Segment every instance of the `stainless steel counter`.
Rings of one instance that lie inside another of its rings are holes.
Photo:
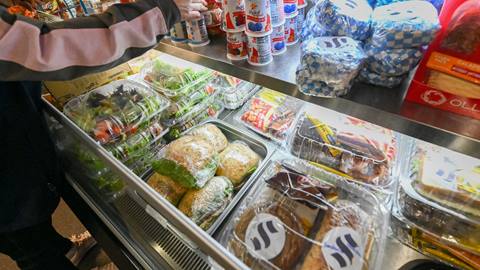
[[[300,92],[295,82],[295,70],[299,61],[300,53],[299,45],[290,46],[285,54],[275,57],[273,63],[264,67],[255,67],[250,65],[245,61],[231,61],[226,58],[226,44],[224,38],[218,38],[211,41],[211,45],[193,49],[186,45],[175,46],[169,41],[163,41],[156,49],[172,55],[251,82],[285,93],[303,100],[389,128],[407,135],[469,155],[480,158],[480,121],[408,102],[403,102],[408,85],[408,81],[398,88],[390,89],[359,83],[355,84],[351,92],[346,96],[342,98],[331,99],[308,96]]]

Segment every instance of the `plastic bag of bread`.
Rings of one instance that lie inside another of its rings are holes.
[[[275,160],[267,169],[265,173],[241,202],[236,212],[232,214],[227,224],[219,234],[220,243],[252,269],[356,269],[375,269],[382,258],[382,251],[387,225],[387,212],[370,192],[335,175],[323,170],[309,166],[306,162],[297,159]],[[305,170],[309,171],[313,175],[305,174]]]
[[[414,153],[406,153],[406,157],[414,156],[401,171],[410,173],[401,177],[398,201],[400,212],[403,216],[417,226],[439,237],[448,243],[457,245],[480,255],[480,161],[476,159],[427,143],[419,143],[415,146]]]
[[[304,114],[300,118],[288,143],[288,147],[293,155],[303,159],[328,166],[336,170],[341,174],[347,174],[351,179],[378,189],[387,189],[392,186],[393,179],[389,175],[396,153],[396,141],[392,131],[349,116],[340,115],[316,106],[305,108]]]
[[[214,176],[217,168],[217,161],[218,155],[214,147],[210,141],[201,136],[192,136],[186,135],[172,142],[162,149],[157,160],[152,162],[153,170],[159,174],[169,177],[181,185],[187,188],[202,188],[208,180]]]
[[[257,168],[260,162],[260,156],[256,153],[245,143],[241,141],[234,141],[228,145],[226,149],[220,153],[219,158],[219,163],[216,174],[220,176],[224,176],[231,180],[235,187],[239,187],[247,177],[253,173]]]
[[[193,189],[188,191],[183,197],[177,208],[181,211],[204,230],[208,229],[211,225],[225,208],[231,200],[233,192],[233,186],[229,179],[222,177],[212,177],[202,188],[197,190]]]
[[[167,176],[162,175],[155,173],[147,180],[147,184],[150,186],[161,195],[171,203],[176,206],[180,201],[183,196],[188,190],[188,189],[178,183],[171,178]]]
[[[217,153],[219,153],[224,150],[227,146],[228,144],[228,140],[219,128],[212,124],[205,124],[195,128],[188,132],[189,135],[202,137],[204,139],[208,141],[214,148]]]

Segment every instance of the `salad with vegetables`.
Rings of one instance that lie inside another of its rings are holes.
[[[64,113],[93,138],[102,144],[112,143],[125,140],[129,135],[134,134],[140,129],[151,124],[152,118],[160,113],[170,102],[154,92],[135,82],[126,80],[121,80],[97,89],[91,92],[76,98],[67,103],[64,108]]]

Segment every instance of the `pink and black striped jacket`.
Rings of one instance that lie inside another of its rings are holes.
[[[22,229],[48,220],[58,203],[63,177],[55,151],[42,114],[40,80],[67,80],[91,73],[106,70],[141,54],[155,46],[173,24],[180,20],[180,11],[172,0],[140,0],[135,3],[115,5],[111,7],[103,14],[56,23],[43,23],[20,16],[15,16],[8,13],[5,8],[0,7],[0,233]]]

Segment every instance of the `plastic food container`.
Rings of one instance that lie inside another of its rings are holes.
[[[171,100],[176,101],[188,95],[196,90],[196,85],[203,81],[207,80],[212,76],[213,72],[203,67],[165,54],[163,54],[146,65],[141,72],[141,76],[146,83],[158,92],[161,93]]]
[[[165,124],[169,126],[186,121],[192,118],[196,111],[200,110],[206,107],[205,103],[207,103],[211,100],[215,98],[219,93],[216,88],[211,85],[213,77],[209,77],[209,79],[202,81],[195,85],[196,90],[183,98],[175,102],[172,102],[163,115],[163,119]]]
[[[283,0],[284,4],[284,12],[287,17],[290,17],[294,15],[292,14],[296,14],[297,11],[298,1],[296,0]]]
[[[480,196],[480,162],[476,159],[436,146],[425,143],[418,143],[412,152],[405,151],[405,159],[411,156],[413,157],[401,171],[405,173],[401,176],[398,200],[398,206],[400,214],[412,223],[440,239],[444,243],[458,247],[480,256]]]
[[[270,34],[263,36],[250,36],[247,31],[248,47],[248,56],[247,60],[249,64],[256,66],[262,66],[267,65],[271,63],[273,59],[271,48],[271,41]]]
[[[227,32],[241,32],[245,30],[246,19],[245,10],[245,0],[224,0],[222,5],[223,9],[223,16],[222,22],[223,30]]]
[[[120,80],[93,90],[68,102],[64,107],[64,113],[94,139],[102,144],[118,143],[144,127],[149,126],[158,115],[169,105],[169,101],[139,83],[127,80]]]
[[[247,37],[245,33],[246,32],[240,31],[242,32],[227,32],[226,34],[227,46],[227,58],[231,60],[242,60],[246,58],[247,58],[247,53],[248,49],[247,42]]]
[[[223,103],[225,108],[232,110],[236,109],[243,105],[254,93],[260,89],[260,87],[252,83],[230,76],[222,74],[219,74],[216,79],[212,82],[212,86],[220,92],[220,98]]]
[[[336,170],[341,174],[346,174],[349,179],[366,185],[378,191],[392,191],[395,177],[391,177],[391,169],[396,156],[396,140],[392,131],[349,116],[339,115],[332,112],[315,106],[306,108],[305,112],[301,115],[289,139],[288,148],[294,156],[313,162],[325,165]]]
[[[287,136],[294,126],[294,122],[303,104],[301,101],[278,92],[265,88],[257,93],[242,109],[235,117],[236,121],[242,124],[248,128],[278,143],[282,143],[286,140]]]
[[[297,160],[277,160],[270,164],[251,190],[240,203],[236,210],[226,222],[218,237],[220,243],[252,269],[341,269],[350,266],[345,269],[376,269],[381,261],[388,223],[388,216],[386,211],[370,192],[322,170],[310,171],[313,175],[303,172],[306,165]]]

